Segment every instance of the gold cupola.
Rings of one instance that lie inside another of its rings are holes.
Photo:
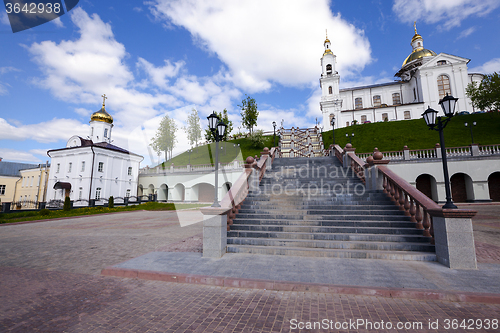
[[[402,67],[415,60],[418,59],[425,57],[432,56],[436,56],[436,54],[433,50],[425,49],[423,46],[423,40],[422,36],[417,33],[416,22],[415,20],[414,25],[415,34],[412,38],[411,43],[413,49],[411,54],[407,57],[403,63]]]
[[[105,109],[105,99],[107,99],[106,95],[105,94],[100,97],[103,97],[103,101],[102,108],[98,111],[94,112],[91,116],[91,121],[98,121],[105,122],[111,124],[113,123],[113,118]]]
[[[328,54],[334,55],[333,54],[333,53],[330,48],[331,44],[330,40],[328,39],[327,32],[326,33],[326,38],[324,42],[325,50],[323,56],[327,55]]]

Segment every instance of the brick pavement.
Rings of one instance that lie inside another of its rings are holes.
[[[417,332],[491,332],[500,330],[444,329],[445,319],[500,319],[500,304],[490,304],[406,299],[327,293],[244,289],[96,276],[103,268],[157,249],[165,251],[196,251],[200,243],[201,224],[195,224],[180,228],[177,215],[161,212],[136,212],[102,217],[94,217],[0,227],[0,332],[316,332],[339,331],[344,332],[385,331],[357,329],[337,330],[290,330],[290,319],[310,322],[326,319],[341,322],[363,318],[377,324],[382,320],[393,323],[419,321],[424,325],[422,330],[403,329],[386,331]],[[495,253],[498,239],[491,232],[496,225],[481,225],[481,222],[498,223],[491,216],[500,216],[489,208],[482,215],[490,216],[474,223],[474,230],[477,235],[478,250],[482,246]],[[428,329],[428,320],[439,321],[439,330]]]
[[[5,332],[201,332],[320,332],[337,331],[346,332],[387,331],[383,330],[365,330],[365,326],[344,330],[307,330],[291,329],[291,320],[295,319],[299,322],[314,322],[326,319],[341,323],[359,319],[369,320],[373,323],[390,322],[395,326],[398,322],[407,323],[422,322],[423,329],[386,330],[404,332],[493,332],[499,330],[453,330],[444,328],[445,319],[499,319],[500,305],[435,301],[421,301],[369,296],[340,295],[328,293],[294,292],[228,288],[130,279],[124,279],[60,272],[10,267],[0,271],[0,331]],[[438,330],[428,330],[429,320],[441,323]]]

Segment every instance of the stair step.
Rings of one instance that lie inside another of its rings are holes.
[[[286,225],[268,224],[270,225],[254,225],[234,224],[230,226],[230,231],[253,231],[276,232],[288,232],[311,233],[329,233],[358,234],[358,233],[365,234],[375,234],[398,235],[423,235],[423,230],[412,228],[407,228],[387,226],[380,227],[380,226],[375,227],[357,226],[330,226]]]
[[[228,245],[226,250],[231,253],[249,253],[271,255],[303,256],[312,257],[350,258],[355,259],[374,259],[397,260],[426,261],[436,261],[436,255],[433,253],[413,251],[377,251],[355,250],[326,249],[308,248],[294,248],[270,246]]]

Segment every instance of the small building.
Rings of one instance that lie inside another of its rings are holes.
[[[32,201],[41,202],[41,200],[45,191],[45,183],[40,181],[44,179],[48,165],[33,164],[12,162],[4,161],[0,158],[0,202]]]
[[[323,127],[331,130],[331,119],[335,117],[335,128],[341,128],[358,123],[414,119],[421,118],[421,114],[429,107],[440,111],[439,101],[448,94],[458,98],[457,107],[457,112],[464,111],[475,112],[465,90],[468,84],[474,81],[479,82],[484,78],[482,74],[468,73],[467,63],[471,60],[446,53],[437,53],[424,47],[422,36],[418,34],[415,25],[415,34],[411,40],[412,51],[404,61],[401,68],[395,75],[397,81],[380,84],[358,87],[339,89],[340,75],[335,69],[336,57],[331,49],[331,43],[327,36],[324,44],[325,50],[321,60],[322,71],[320,82],[322,93],[320,107],[323,117]]]
[[[51,159],[51,166],[48,183],[47,201],[56,200],[64,200],[67,196],[78,205],[87,205],[91,199],[99,200],[107,199],[111,196],[118,198],[137,196],[137,186],[140,162],[144,160],[142,156],[133,153],[112,144],[111,136],[113,125],[113,118],[105,109],[105,95],[103,95],[104,101],[101,109],[91,115],[89,135],[86,139],[76,135],[69,139],[65,148],[50,150],[46,153]]]

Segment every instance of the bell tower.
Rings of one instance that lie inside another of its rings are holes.
[[[320,85],[322,92],[320,107],[323,117],[323,125],[324,129],[331,129],[331,117],[338,119],[340,111],[339,102],[341,106],[339,91],[339,87],[340,77],[335,68],[336,62],[336,57],[331,50],[331,43],[327,35],[324,44],[325,50],[321,59],[322,72],[320,80]]]
[[[96,143],[101,142],[111,143],[111,132],[113,125],[113,118],[110,114],[106,112],[105,107],[105,101],[107,98],[105,94],[100,97],[103,97],[103,101],[102,108],[96,112],[91,115],[90,128],[90,133],[89,137],[92,141]]]

